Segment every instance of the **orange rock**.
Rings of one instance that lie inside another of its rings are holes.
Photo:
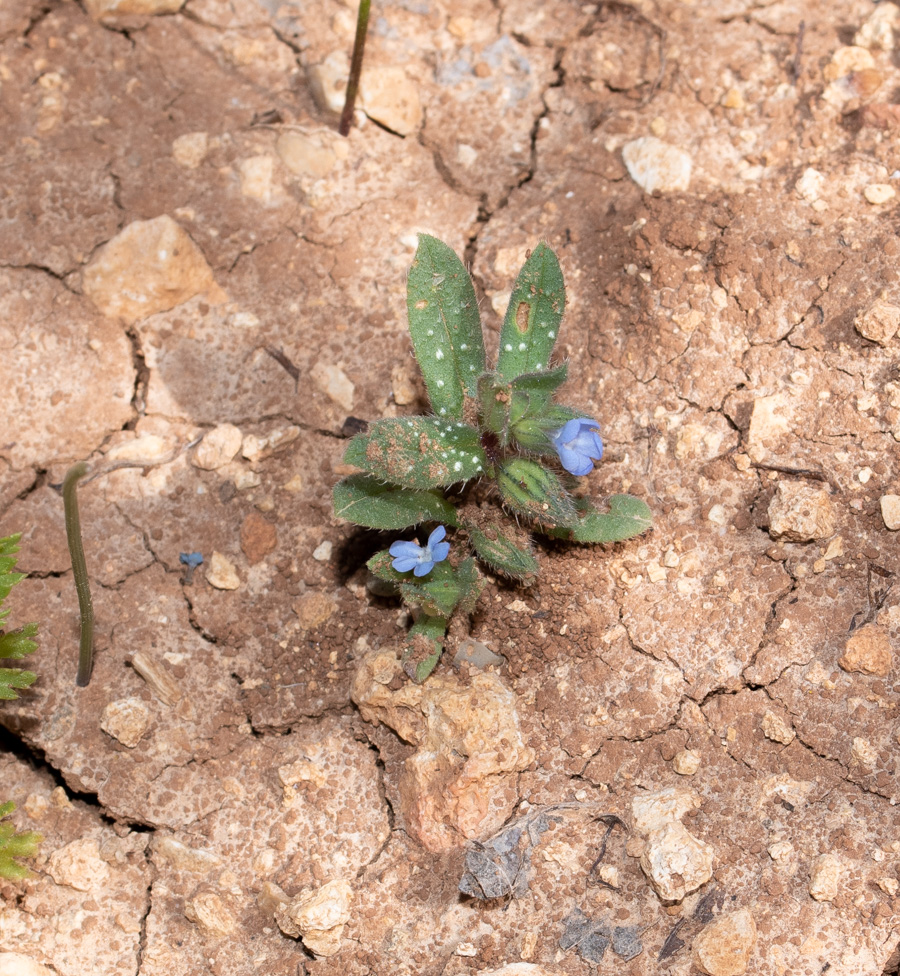
[[[883,676],[888,675],[892,666],[893,656],[890,638],[886,630],[876,624],[867,624],[861,628],[848,639],[845,645],[845,653],[837,662],[844,671]]]

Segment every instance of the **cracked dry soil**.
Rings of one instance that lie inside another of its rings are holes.
[[[0,886],[0,969],[6,976],[330,974],[779,974],[857,976],[897,972],[900,872],[897,694],[900,365],[897,215],[900,13],[892,3],[724,0],[477,0],[379,5],[373,16],[359,125],[342,141],[328,108],[340,97],[356,17],[353,4],[194,0],[167,14],[103,12],[102,1],[20,0],[0,6],[0,331],[5,391],[0,457],[0,533],[23,532],[20,568],[31,574],[10,601],[14,621],[39,620],[38,683],[1,709],[0,799],[16,801],[16,825],[45,835],[33,880]],[[396,606],[366,592],[363,561],[386,540],[333,520],[329,500],[352,421],[425,410],[405,329],[404,277],[420,230],[442,237],[470,261],[492,337],[525,250],[544,238],[560,253],[570,297],[560,353],[570,361],[570,400],[601,421],[608,455],[586,483],[595,497],[626,489],[649,501],[657,519],[649,535],[609,548],[542,547],[540,580],[525,591],[491,579],[470,630],[506,661],[488,675],[442,666],[422,690],[391,680],[391,645],[407,622]],[[521,897],[481,901],[458,893],[466,845],[545,805],[573,803],[620,818],[627,831],[575,814],[543,820]],[[89,688],[75,688],[78,619],[57,486],[70,462],[141,462],[106,472],[79,491],[97,614],[96,665]],[[353,893],[335,954],[318,958],[274,924],[279,899],[345,880]],[[674,181],[651,196],[631,178],[622,151],[649,137],[678,163]],[[178,554],[192,550],[207,560],[189,581]]]

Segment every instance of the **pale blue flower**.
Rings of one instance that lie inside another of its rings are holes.
[[[572,418],[561,428],[549,434],[563,466],[568,472],[576,476],[587,475],[593,468],[593,461],[602,459],[603,447],[597,422],[590,418]]]
[[[446,530],[443,526],[439,526],[432,531],[425,546],[420,546],[414,542],[406,541],[396,541],[389,547],[389,553],[393,557],[392,566],[398,572],[407,572],[411,570],[417,578],[427,575],[432,569],[435,563],[443,561],[447,558],[450,548],[450,544],[442,541],[446,534]]]

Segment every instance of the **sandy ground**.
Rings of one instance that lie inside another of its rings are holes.
[[[20,700],[1,705],[0,800],[16,801],[15,824],[45,835],[32,880],[0,885],[0,972],[3,976],[333,974],[712,974],[872,976],[897,970],[900,848],[896,653],[900,621],[900,363],[897,217],[900,13],[892,2],[472,0],[375,6],[358,120],[347,140],[335,132],[356,17],[352,4],[202,0],[153,4],[22,0],[0,6],[0,335],[5,391],[0,456],[0,534],[23,532],[20,567],[31,574],[10,599],[14,622],[40,621],[39,680]],[[449,242],[471,266],[491,347],[523,257],[542,238],[559,253],[570,299],[558,350],[571,369],[567,398],[601,421],[607,456],[584,485],[595,498],[629,490],[653,507],[653,531],[616,547],[537,546],[542,576],[527,589],[491,577],[468,631],[506,662],[482,672],[444,662],[422,688],[400,679],[395,648],[408,614],[366,590],[365,559],[391,539],[335,520],[329,497],[357,422],[427,410],[405,329],[405,274],[423,230]],[[89,687],[75,688],[78,619],[58,486],[69,464],[85,458],[100,473],[79,490],[97,614],[96,667]],[[179,556],[197,550],[205,562],[191,577]]]

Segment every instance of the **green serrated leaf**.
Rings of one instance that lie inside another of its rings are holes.
[[[34,857],[37,853],[38,845],[42,838],[40,834],[32,831],[17,833],[13,824],[9,823],[0,823],[0,876],[12,880],[30,877],[31,873],[24,865],[18,863],[17,858]],[[0,820],[4,819],[14,811],[16,805],[10,801],[0,805]]]
[[[13,572],[16,561],[15,554],[20,550],[17,544],[21,536],[17,534],[0,539],[0,603],[7,597],[12,587],[25,578],[25,574]],[[9,631],[0,636],[0,660],[19,659],[33,652],[37,645],[32,639],[37,633],[37,625],[32,623],[15,630]],[[33,672],[19,669],[0,668],[0,700],[11,700],[17,697],[15,690],[27,688],[37,679]],[[0,610],[0,626],[4,626],[10,610]]]
[[[361,467],[376,478],[407,488],[426,489],[462,482],[481,475],[487,462],[478,431],[464,423],[427,417],[381,419],[372,424],[367,433],[358,435],[351,442],[345,455],[345,462]]]
[[[627,540],[642,533],[652,527],[652,511],[643,500],[627,494],[616,494],[608,499],[609,513],[600,513],[589,506],[578,506],[587,510],[586,514],[572,527],[553,530],[547,533],[559,538],[582,543],[609,543]]]
[[[32,623],[24,626],[14,631],[10,631],[0,636],[0,659],[19,659],[33,652],[37,646],[36,642],[31,639],[37,635],[37,624]]]
[[[497,371],[501,378],[509,380],[526,373],[533,373],[547,369],[557,337],[565,306],[565,292],[563,276],[556,255],[546,243],[541,242],[529,257],[517,278],[502,326]]]
[[[478,306],[471,278],[453,249],[436,238],[420,233],[418,247],[407,280],[407,304],[410,330],[414,351],[425,381],[432,407],[439,416],[460,419],[463,414],[464,395],[475,396],[478,378],[485,369],[485,350]]]
[[[556,527],[569,525],[576,517],[575,503],[556,475],[532,459],[519,457],[505,461],[498,471],[497,482],[503,502],[510,508],[547,526]]]
[[[494,527],[486,531],[466,522],[463,527],[467,530],[473,547],[479,558],[496,570],[507,576],[524,582],[537,576],[539,568],[537,560],[531,553],[517,545],[499,529]]]
[[[371,528],[386,530],[398,530],[429,521],[439,522],[454,527],[457,523],[455,506],[439,495],[429,491],[400,488],[382,483],[369,475],[357,474],[343,479],[333,488],[333,503],[336,517]]]
[[[12,689],[23,689],[29,687],[36,679],[36,674],[27,670],[19,669],[0,668],[0,699],[5,700],[14,700],[17,696]]]

